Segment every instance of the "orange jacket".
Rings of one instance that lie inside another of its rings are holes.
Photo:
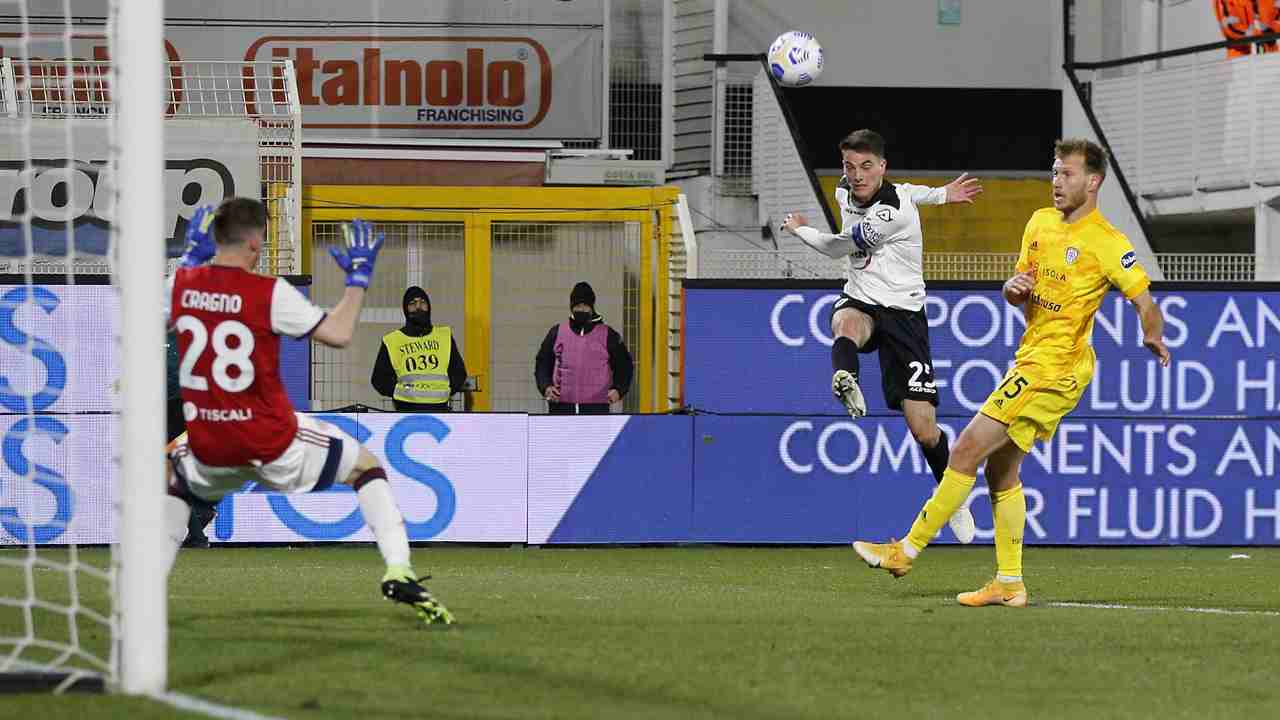
[[[1255,0],[1212,0],[1215,12],[1221,31],[1226,39],[1233,40],[1247,37],[1254,28],[1255,18]],[[1251,53],[1251,46],[1227,47],[1227,54],[1229,58],[1247,55]],[[1274,13],[1274,5],[1273,0],[1263,0],[1264,4],[1269,4]]]
[[[1256,6],[1256,21],[1259,31],[1264,33],[1275,32],[1280,32],[1280,3],[1276,0],[1255,0]]]
[[[1255,0],[1256,6],[1256,14],[1255,25],[1259,34],[1280,32],[1280,0]],[[1275,41],[1259,44],[1260,51],[1265,53],[1276,52],[1278,48]]]

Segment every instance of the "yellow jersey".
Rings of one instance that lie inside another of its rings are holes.
[[[1097,208],[1075,223],[1065,223],[1063,214],[1055,208],[1044,208],[1035,212],[1026,226],[1016,267],[1018,272],[1036,271],[1036,281],[1030,298],[1025,305],[1027,327],[1015,356],[1016,364],[1029,379],[1047,382],[1073,376],[1086,385],[1092,378],[1095,356],[1090,340],[1095,315],[1108,289],[1113,285],[1131,300],[1148,289],[1150,281],[1127,237],[1108,222]]]

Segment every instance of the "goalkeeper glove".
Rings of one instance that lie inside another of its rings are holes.
[[[216,245],[210,230],[215,214],[215,208],[211,205],[206,205],[198,208],[189,221],[186,230],[184,252],[179,261],[180,267],[195,267],[203,264],[212,258],[216,253]]]
[[[342,225],[347,247],[345,252],[336,247],[329,247],[329,251],[338,265],[346,274],[346,286],[367,289],[373,273],[375,260],[384,242],[384,237],[381,232],[375,233],[371,223],[357,219]]]

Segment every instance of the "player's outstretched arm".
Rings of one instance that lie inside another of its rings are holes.
[[[1158,358],[1162,366],[1169,366],[1171,359],[1171,354],[1163,340],[1164,321],[1162,312],[1149,293],[1145,291],[1131,300],[1139,316],[1143,334],[1143,345]]]
[[[329,251],[338,265],[346,274],[346,289],[340,302],[325,318],[312,334],[313,338],[322,343],[337,348],[347,347],[353,337],[365,294],[373,275],[375,261],[384,241],[383,233],[374,233],[371,223],[356,219],[351,223],[342,225],[347,246],[345,250],[330,246]]]
[[[808,246],[829,257],[836,259],[849,255],[853,250],[854,244],[853,240],[849,235],[824,233],[816,228],[808,226],[807,219],[803,214],[788,214],[781,228],[792,233]]]
[[[1003,285],[1003,296],[1008,303],[1015,306],[1020,306],[1026,303],[1030,297],[1036,281],[1036,274],[1034,268],[1029,271],[1016,274]]]

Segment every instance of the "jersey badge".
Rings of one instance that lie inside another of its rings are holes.
[[[1079,252],[1077,248],[1073,247],[1068,247],[1066,250],[1065,259],[1068,265],[1072,264],[1079,258]]]
[[[883,222],[890,222],[892,219],[892,212],[890,208],[886,207],[877,210],[876,217]]]
[[[1120,261],[1121,265],[1124,269],[1129,269],[1136,263],[1136,255],[1135,251],[1131,250],[1122,256]]]

